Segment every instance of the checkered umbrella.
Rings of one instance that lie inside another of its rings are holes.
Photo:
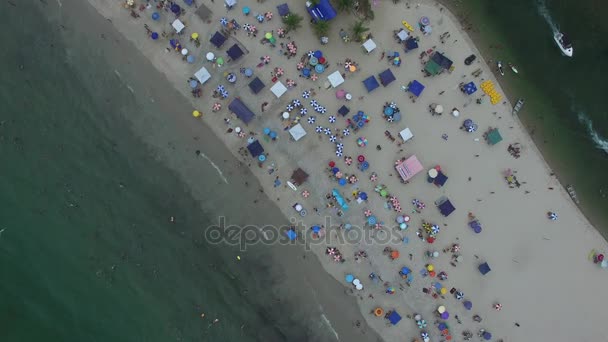
[[[301,116],[305,116],[307,113],[307,108],[302,107],[300,110],[300,114]]]
[[[323,131],[323,127],[321,126],[317,126],[315,130],[316,133],[322,133]]]
[[[313,99],[313,100],[310,101],[310,105],[314,107],[318,106],[318,102],[317,101]]]
[[[350,134],[350,130],[348,129],[344,129],[343,131],[343,135],[346,136],[348,136]]]
[[[292,102],[295,107],[301,107],[301,103],[299,99],[294,99]]]
[[[289,112],[291,112],[294,108],[292,104],[288,104],[286,107],[286,110]]]
[[[336,156],[338,157],[342,157],[343,154],[342,151],[337,150],[336,152]]]
[[[218,85],[217,87],[217,91],[221,92],[224,91],[225,91],[225,87],[222,85]]]
[[[339,143],[336,145],[337,149],[342,150],[343,150],[344,146],[342,143]]]
[[[329,142],[335,143],[337,139],[337,138],[335,135],[331,135],[329,139],[331,141]]]
[[[228,22],[227,18],[223,17],[220,20],[221,25],[226,26]]]
[[[328,121],[329,119],[329,122],[333,124],[334,123],[336,122],[336,117],[334,116],[329,116]]]
[[[314,51],[310,50],[309,52],[308,50],[307,56],[310,58],[314,57]]]
[[[320,106],[318,110],[320,112],[318,113],[325,114],[326,112],[326,108],[322,106]]]
[[[229,93],[225,90],[220,92],[222,97],[223,98],[227,98],[229,95]]]
[[[308,99],[310,97],[310,93],[309,91],[305,91],[302,93],[302,97],[305,99]]]
[[[327,128],[324,128],[324,134],[326,135],[330,135],[331,133],[331,129]]]
[[[316,120],[314,116],[312,116],[308,117],[308,120],[307,120],[310,125],[311,123],[311,125],[315,123]]]

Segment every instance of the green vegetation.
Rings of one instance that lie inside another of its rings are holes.
[[[353,9],[354,1],[352,0],[336,0],[336,5],[339,11],[345,12],[350,10]]]
[[[313,29],[316,35],[319,37],[327,36],[328,31],[329,33],[330,26],[329,22],[324,20],[319,20],[314,23],[313,24]]]
[[[294,13],[290,13],[285,17],[282,20],[286,27],[287,32],[288,31],[294,31],[301,27],[301,21],[304,19],[299,15]]]
[[[355,23],[351,28],[355,41],[360,42],[362,39],[363,34],[368,31],[369,31],[369,27],[364,26],[364,22],[365,21],[361,20]]]

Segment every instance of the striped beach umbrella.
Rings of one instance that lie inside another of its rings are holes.
[[[322,133],[323,131],[323,127],[321,126],[316,126],[315,132],[318,133]]]
[[[313,99],[313,100],[310,101],[310,105],[314,107],[318,107],[319,106],[317,101]]]
[[[221,110],[221,104],[216,102],[216,103],[213,104],[212,109],[215,112]]]
[[[286,110],[289,112],[291,112],[294,108],[292,104],[288,104],[286,107]]]
[[[226,26],[228,23],[228,22],[227,18],[223,17],[220,20],[220,22],[222,26]]]
[[[271,20],[273,16],[273,13],[269,11],[270,12],[266,12],[265,14],[265,18],[268,20]]]
[[[279,77],[280,76],[284,75],[284,69],[279,67],[279,68],[276,69],[276,73]]]
[[[307,56],[310,58],[314,57],[314,51],[310,50],[307,52]]]
[[[351,165],[353,161],[353,159],[351,157],[347,156],[344,160],[346,165]]]
[[[310,97],[310,93],[309,91],[305,91],[302,93],[302,97],[305,99],[308,99]]]
[[[302,104],[301,103],[299,99],[294,99],[292,102],[295,107],[301,107]]]
[[[342,150],[344,147],[345,146],[341,143],[339,143],[336,145],[337,149],[338,149]]]
[[[347,128],[343,130],[343,134],[344,136],[348,136],[350,134],[350,130]]]
[[[259,15],[255,18],[259,21],[258,22],[262,23],[264,20],[264,16],[261,14],[257,14]]]
[[[268,55],[266,55],[262,57],[262,61],[267,64],[268,63],[271,61],[271,57]]]
[[[336,122],[336,117],[334,116],[329,116],[328,119],[329,122],[333,124],[334,123]]]
[[[329,139],[331,141],[329,142],[335,143],[337,141],[337,137],[335,135],[331,135]]]
[[[337,150],[336,152],[336,156],[338,157],[342,157],[343,154],[342,151]]]
[[[315,123],[316,120],[314,116],[312,116],[308,117],[308,120],[307,120],[310,125],[311,123],[311,125]]]
[[[302,70],[304,68],[304,64],[302,62],[298,62],[300,63],[297,63],[296,68],[297,66],[297,70]]]
[[[302,192],[302,196],[305,198],[308,198],[310,194],[309,191],[305,190]]]
[[[311,75],[310,79],[313,81],[316,81],[318,78],[317,74],[312,74],[314,75]]]
[[[221,85],[218,85],[216,89],[220,92],[225,91],[225,87],[224,86],[220,84]]]
[[[327,128],[324,128],[324,134],[326,135],[330,135],[331,133],[331,129]]]
[[[225,90],[220,92],[222,97],[223,98],[227,98],[229,95],[228,91]]]
[[[305,116],[307,113],[307,108],[303,107],[300,110],[300,114],[301,116]]]
[[[295,81],[291,79],[287,79],[286,83],[288,87],[293,87],[297,84],[296,83]]]

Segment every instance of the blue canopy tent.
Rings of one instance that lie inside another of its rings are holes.
[[[436,186],[441,187],[447,182],[448,178],[447,176],[440,171],[439,171],[433,182]]]
[[[478,268],[478,269],[482,275],[485,275],[491,271],[491,269],[488,264],[487,262],[484,263],[479,265]]]
[[[249,84],[249,87],[254,94],[258,94],[265,86],[263,82],[257,77],[256,78],[252,80]]]
[[[453,63],[453,62],[442,54],[438,52],[437,52],[431,56],[431,60],[432,60],[436,63],[442,68],[446,70],[449,70]]]
[[[230,111],[236,114],[238,118],[242,120],[245,124],[249,123],[254,117],[255,115],[239,98],[235,98],[229,105],[228,107]]]
[[[462,86],[462,91],[466,93],[468,95],[470,95],[476,92],[477,90],[477,88],[474,82],[470,82]]]
[[[339,108],[338,113],[339,114],[343,116],[345,116],[349,113],[350,109],[344,105],[343,106]]]
[[[398,312],[394,310],[392,311],[391,311],[387,318],[392,325],[396,325],[402,318],[401,317],[398,313]]]
[[[227,38],[219,32],[217,30],[214,35],[211,37],[210,42],[217,48],[221,48],[221,47],[225,42]]]
[[[292,231],[291,229],[287,231],[286,234],[288,237],[290,241],[292,241],[296,239],[297,238],[297,234],[293,229]]]
[[[261,155],[264,151],[263,147],[262,146],[258,140],[253,141],[255,142],[250,143],[247,147],[247,148],[252,156],[254,158],[255,158]]]
[[[410,83],[408,87],[410,92],[417,97],[419,97],[423,90],[426,87],[416,80],[415,80],[411,82]]]
[[[379,84],[375,77],[375,76],[372,75],[363,81],[363,83],[368,92],[370,92],[379,87]]]
[[[228,56],[233,60],[235,60],[239,58],[244,55],[244,53],[240,47],[236,44],[232,45],[227,51]]]
[[[390,69],[386,69],[386,70],[379,74],[380,81],[382,85],[386,87],[387,85],[396,80],[396,79],[391,70]]]
[[[184,0],[184,3],[189,6],[192,6],[193,4],[193,0]]]
[[[332,194],[335,198],[338,203],[342,208],[345,211],[349,209],[349,208],[346,201],[345,200],[338,191],[337,189],[333,189],[332,192]]]
[[[448,216],[453,212],[455,211],[455,208],[450,201],[446,199],[446,200],[439,205],[438,206],[439,209],[442,215],[447,217]]]
[[[308,12],[312,17],[314,21],[323,20],[328,21],[336,17],[337,13],[336,11],[328,0],[320,0],[316,5],[311,2],[306,2],[306,7]]]
[[[415,38],[411,37],[409,37],[405,42],[405,46],[407,50],[411,50],[416,49],[418,48],[418,44]]]
[[[290,12],[289,8],[287,3],[283,3],[285,4],[278,5],[277,8],[279,15],[279,16],[283,17],[288,15]]]

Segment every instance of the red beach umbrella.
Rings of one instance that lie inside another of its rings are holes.
[[[330,166],[328,167],[332,167],[332,168],[336,165],[334,161],[330,161],[328,165]]]
[[[280,67],[276,69],[276,74],[280,76],[281,76],[285,73],[284,72],[283,68],[280,68]]]
[[[434,237],[428,237],[427,240],[428,243],[430,244],[434,243],[435,239]]]
[[[319,64],[325,64],[326,60],[325,57],[320,57],[318,60]]]
[[[363,155],[359,155],[357,158],[358,162],[363,162],[365,161],[365,157]]]

